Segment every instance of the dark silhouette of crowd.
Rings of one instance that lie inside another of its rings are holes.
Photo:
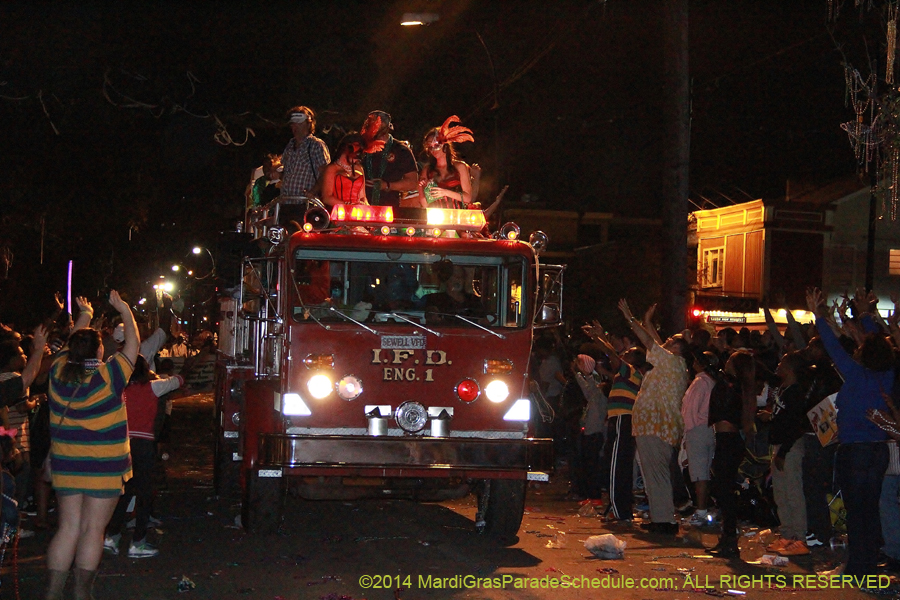
[[[900,571],[900,460],[897,443],[900,438],[900,387],[894,385],[900,369],[900,305],[885,319],[878,313],[876,296],[861,292],[828,306],[821,291],[809,289],[806,306],[815,319],[799,324],[787,309],[785,330],[777,325],[768,306],[762,308],[767,325],[753,329],[701,323],[664,339],[655,326],[653,305],[638,319],[625,299],[618,304],[627,327],[613,332],[595,320],[564,340],[558,331],[537,338],[531,364],[532,389],[543,434],[554,437],[559,466],[568,470],[571,486],[567,498],[581,502],[580,515],[598,515],[611,527],[631,527],[639,519],[642,531],[668,537],[693,528],[720,532],[711,554],[739,560],[741,531],[777,529],[777,534],[765,540],[765,551],[795,558],[846,541],[847,561],[840,569],[844,575],[860,576]]]
[[[157,555],[159,550],[147,540],[148,523],[160,523],[152,517],[153,471],[159,467],[157,443],[166,430],[166,415],[172,411],[170,393],[185,384],[182,376],[164,377],[154,373],[156,357],[173,340],[171,298],[164,297],[155,309],[153,323],[144,320],[139,326],[129,304],[114,290],[102,301],[105,311],[95,317],[92,303],[82,296],[75,299],[79,314],[74,322],[57,294],[55,310],[27,337],[16,332],[13,327],[0,324],[0,449],[2,453],[2,510],[0,514],[0,551],[22,538],[34,536],[34,529],[49,529],[51,504],[57,509],[56,530],[47,550],[47,599],[61,599],[70,574],[74,574],[75,598],[90,599],[103,551],[117,553],[131,497],[135,497],[135,532],[128,547],[129,558],[145,558]],[[160,370],[172,369],[161,363]]]

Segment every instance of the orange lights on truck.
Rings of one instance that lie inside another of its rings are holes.
[[[431,226],[440,226],[446,229],[456,229],[479,230],[484,227],[486,221],[483,212],[479,210],[455,209],[429,208],[427,211],[427,224]]]
[[[480,231],[486,226],[486,219],[482,210],[435,208],[427,209],[404,207],[398,209],[388,206],[348,205],[339,204],[333,207],[330,217],[330,223],[345,227],[374,227],[373,232],[381,231],[382,236],[397,233],[412,236],[422,229],[429,235],[439,236],[441,232],[448,230],[467,231]]]
[[[512,373],[513,369],[513,361],[506,359],[485,359],[483,371],[485,375],[508,375]]]
[[[394,220],[393,206],[386,206],[351,205],[338,204],[332,209],[331,220],[338,223],[348,223],[346,222],[375,224],[392,223]]]
[[[327,369],[334,369],[334,354],[308,354],[301,362],[308,368],[312,370]]]

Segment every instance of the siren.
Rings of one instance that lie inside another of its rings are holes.
[[[304,230],[308,232],[307,225],[311,226],[311,230],[319,231],[327,228],[330,224],[331,219],[328,211],[323,206],[311,206],[304,215]]]

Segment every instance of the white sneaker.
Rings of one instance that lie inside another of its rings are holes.
[[[121,537],[121,533],[113,536],[104,536],[104,552],[117,556],[119,552],[119,544]]]
[[[136,544],[132,543],[129,548],[128,555],[129,558],[144,558],[153,557],[159,554],[159,550],[144,540]]]

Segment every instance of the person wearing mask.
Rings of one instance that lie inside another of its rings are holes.
[[[474,142],[471,130],[461,126],[451,126],[451,123],[458,122],[460,118],[453,116],[446,120],[441,127],[430,129],[423,139],[423,159],[424,165],[418,179],[419,201],[421,208],[436,206],[444,208],[466,208],[473,201],[470,169],[468,165],[457,157],[456,144],[463,142]]]
[[[386,112],[378,110],[369,113],[360,131],[365,145],[362,161],[366,182],[365,195],[370,205],[399,207],[401,195],[416,190],[418,169],[414,156],[407,142],[395,139],[392,135],[393,127],[391,116]]]
[[[344,136],[339,143],[335,153],[336,158],[323,170],[321,196],[324,204],[330,207],[340,204],[367,204],[364,185],[365,177],[360,161],[360,155],[363,142],[361,137],[358,133],[352,132]]]

